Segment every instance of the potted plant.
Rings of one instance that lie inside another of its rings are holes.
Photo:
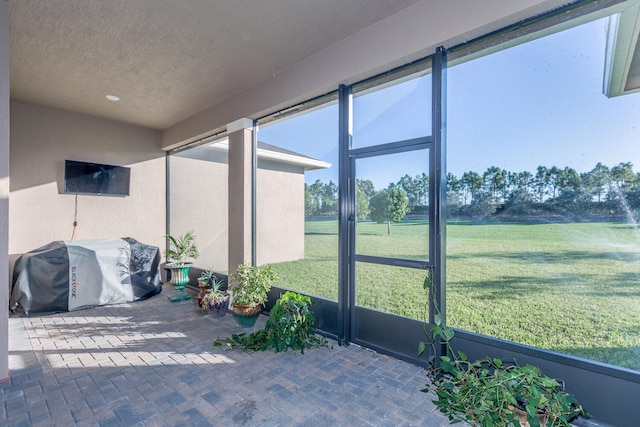
[[[198,284],[199,288],[198,301],[198,306],[202,308],[202,299],[209,288],[211,289],[212,284],[216,277],[213,269],[208,268],[202,271],[201,274],[197,279]]]
[[[167,263],[165,267],[171,271],[171,278],[170,283],[176,288],[176,292],[168,297],[172,302],[190,299],[190,296],[184,291],[184,287],[189,281],[188,271],[193,263],[185,261],[190,258],[194,260],[199,256],[199,252],[195,243],[195,235],[190,231],[178,237],[167,235],[170,245],[166,252]]]
[[[273,282],[278,279],[278,275],[270,265],[259,267],[244,263],[239,265],[236,272],[231,278],[232,308],[232,312],[239,325],[245,327],[252,327],[268,297],[268,293]]]
[[[290,348],[299,351],[304,354],[304,350],[314,347],[328,346],[327,338],[315,336],[315,318],[311,308],[311,298],[291,291],[286,291],[276,302],[271,310],[265,327],[249,335],[243,334],[235,334],[223,341],[219,340],[214,341],[214,346],[219,347],[225,344],[230,349],[240,346],[246,351],[260,351],[273,350],[277,352],[286,351]]]
[[[521,366],[514,362],[506,362],[497,358],[485,358],[470,362],[464,352],[454,352],[451,346],[451,342],[455,336],[454,331],[444,323],[440,314],[436,312],[430,330],[430,343],[433,349],[433,354],[429,360],[430,368],[426,371],[430,382],[422,392],[433,391],[437,399],[433,401],[437,408],[453,422],[465,421],[474,426],[497,426],[536,427],[548,425],[570,427],[570,422],[579,416],[589,416],[575,398],[564,390],[564,383],[543,374],[539,368],[528,364]],[[445,355],[435,358],[436,345],[442,345],[446,350]],[[427,347],[422,341],[419,348],[419,353],[423,353]],[[430,280],[428,276],[424,283],[426,289]]]
[[[226,292],[220,289],[222,282],[213,278],[211,284],[211,288],[206,291],[201,302],[201,307],[207,310],[212,317],[217,318],[223,317],[226,313],[230,299],[230,295]]]

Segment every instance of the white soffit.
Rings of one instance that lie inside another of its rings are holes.
[[[278,149],[275,150],[267,148],[270,145],[258,142],[257,157],[262,159],[275,161],[303,167],[305,171],[330,168],[332,164],[317,159],[295,153],[288,150]],[[229,147],[229,143],[228,138],[224,138],[207,145],[210,147],[227,151]]]
[[[610,17],[605,61],[604,86],[604,92],[607,97],[614,97],[640,91],[640,48],[638,42],[640,30],[640,2],[636,2],[633,6],[626,9],[619,14]]]
[[[267,159],[300,166],[304,167],[305,171],[330,168],[331,164],[320,160],[304,156],[297,156],[292,154],[282,153],[272,151],[258,148],[257,153],[259,158]]]

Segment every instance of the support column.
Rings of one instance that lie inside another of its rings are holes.
[[[10,143],[9,126],[10,107],[9,96],[9,40],[10,36],[9,27],[9,2],[0,0],[0,382],[9,378],[8,321],[9,268],[8,246],[9,214],[9,147]]]
[[[253,158],[252,154],[253,142],[253,125],[250,119],[241,119],[227,126],[229,144],[228,169],[228,218],[229,222],[228,231],[228,271],[229,275],[235,274],[238,264],[252,262],[252,234],[253,212],[252,205],[253,185],[252,168]]]

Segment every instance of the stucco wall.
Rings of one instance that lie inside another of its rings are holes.
[[[200,255],[194,265],[203,268],[212,268],[218,272],[226,272],[228,256],[227,244],[228,240],[228,172],[226,151],[212,149],[201,147],[170,156],[170,231],[172,235],[178,236],[190,231],[194,232]]]
[[[170,156],[170,226],[172,235],[179,235],[191,230],[195,233],[200,256],[194,265],[203,268],[212,267],[218,272],[228,273],[228,252],[227,248],[229,224],[228,204],[228,157],[226,151],[200,147]],[[262,264],[295,260],[304,258],[304,172],[302,168],[271,161],[259,160],[257,181],[257,263]]]
[[[165,220],[165,153],[159,149],[159,135],[157,131],[88,116],[11,102],[11,125],[10,152],[11,172],[9,222],[9,254],[18,254],[34,249],[54,240],[69,240],[72,236],[76,196],[62,193],[65,159],[126,166],[131,168],[130,197],[118,197],[79,195],[77,201],[77,239],[132,237],[144,243],[164,248]]]
[[[272,263],[304,259],[304,174],[302,168],[287,167],[285,168],[272,162],[259,161],[257,179],[257,236],[257,265]]]

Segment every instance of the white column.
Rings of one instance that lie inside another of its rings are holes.
[[[252,121],[248,119],[242,119],[228,125],[226,129],[229,133],[228,180],[228,216],[229,220],[228,235],[228,275],[235,274],[238,264],[252,261],[252,188],[253,184],[252,175],[252,140],[253,136]]]

